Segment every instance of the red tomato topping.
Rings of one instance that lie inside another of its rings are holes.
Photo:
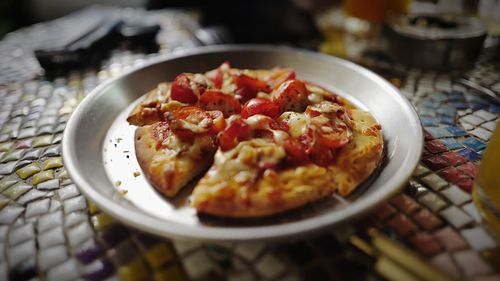
[[[238,142],[249,138],[251,129],[249,125],[244,122],[239,120],[233,122],[223,131],[218,135],[219,142],[220,148],[224,151],[234,148],[238,143]]]
[[[241,111],[241,118],[247,118],[254,115],[259,114],[265,115],[275,119],[279,114],[279,107],[270,100],[263,98],[252,98],[246,102]]]
[[[279,106],[281,112],[289,111],[302,112],[306,107],[308,102],[307,97],[309,93],[303,81],[297,80],[290,80],[283,83],[276,91],[273,95],[273,102]]]
[[[205,119],[210,119],[210,123],[206,124],[206,130],[202,131],[205,133],[216,134],[224,129],[226,125],[222,112],[218,111],[206,111],[200,108],[193,106],[186,106],[173,111],[171,115],[167,115],[166,118],[170,124],[175,134],[184,139],[192,139],[196,133],[190,130],[183,127],[181,119],[194,125],[198,125]]]
[[[216,88],[220,89],[223,85],[224,73],[231,68],[229,62],[225,61],[225,62],[221,64],[218,68],[210,71],[205,74],[205,76],[213,82],[215,87]]]
[[[199,101],[199,105],[203,108],[207,110],[218,110],[222,112],[226,118],[233,114],[240,113],[241,109],[241,105],[238,100],[236,100],[233,96],[226,94],[219,90],[206,90],[200,97]]]
[[[262,91],[268,93],[272,90],[270,88],[266,82],[241,73],[233,75],[233,80],[236,85],[236,89],[235,94],[238,99],[242,102],[246,102],[250,99],[255,97],[259,91]]]
[[[287,158],[288,162],[294,165],[300,165],[305,164],[310,162],[309,158],[304,149],[301,143],[297,140],[292,138],[289,138],[284,141],[283,146],[287,154]]]
[[[189,73],[182,73],[175,78],[172,84],[170,95],[172,99],[181,102],[185,103],[192,104],[196,103],[198,99],[198,96],[202,94],[208,86],[201,83],[196,82],[194,79],[194,75]]]
[[[277,89],[280,85],[286,81],[295,79],[296,77],[295,71],[293,69],[283,68],[275,68],[277,69],[273,69],[267,80],[267,82],[271,89]]]

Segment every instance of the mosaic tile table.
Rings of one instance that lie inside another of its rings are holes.
[[[457,82],[462,78],[493,91],[500,92],[500,60],[498,51],[493,50],[485,53],[486,58],[469,72],[457,75],[400,68],[374,68],[399,86],[402,92],[418,109],[425,131],[425,152],[413,178],[404,190],[379,207],[372,215],[352,224],[303,241],[285,241],[279,244],[254,243],[222,244],[216,245],[177,241],[156,237],[128,227],[114,220],[84,198],[68,176],[63,166],[60,145],[63,130],[71,113],[82,98],[99,83],[135,65],[141,64],[149,56],[116,50],[100,70],[75,71],[51,82],[26,74],[15,76],[12,72],[24,70],[3,65],[0,69],[3,85],[0,92],[0,280],[326,280],[415,280],[431,276],[436,280],[450,279],[483,280],[500,280],[500,259],[499,240],[481,220],[470,194],[480,159],[500,113],[500,105],[487,100],[474,89]],[[184,39],[163,47],[163,51],[192,45],[190,29],[175,20],[177,13],[167,13],[170,20],[167,30]],[[0,60],[15,62],[10,53],[35,31],[33,27],[4,38],[0,45]],[[37,69],[36,63],[27,59],[25,69]]]

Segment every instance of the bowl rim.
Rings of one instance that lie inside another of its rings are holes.
[[[264,45],[217,45],[191,48],[156,57],[141,66],[133,68],[99,85],[86,96],[71,115],[63,134],[62,147],[63,160],[65,168],[73,182],[85,196],[96,204],[101,210],[122,222],[133,227],[161,236],[176,239],[212,242],[267,241],[288,238],[298,238],[325,229],[330,226],[344,223],[367,213],[394,194],[409,181],[414,170],[417,166],[423,149],[423,132],[418,115],[409,101],[400,94],[398,89],[376,73],[354,63],[336,57],[315,52],[286,46]],[[298,55],[310,56],[322,60],[342,65],[356,71],[380,84],[384,89],[406,107],[412,119],[417,143],[407,153],[403,163],[398,173],[391,177],[385,184],[384,192],[377,192],[371,195],[364,204],[353,206],[344,210],[345,215],[342,219],[332,221],[329,217],[336,215],[330,213],[284,224],[259,226],[225,227],[204,228],[203,231],[194,231],[193,227],[167,221],[136,209],[131,209],[112,200],[100,193],[86,180],[84,175],[78,171],[74,143],[76,135],[76,128],[86,109],[115,82],[127,76],[144,68],[170,60],[195,55],[215,53],[229,51],[233,52],[244,51],[275,52],[292,52]]]

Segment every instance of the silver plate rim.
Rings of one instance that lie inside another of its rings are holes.
[[[335,225],[340,225],[368,213],[385,200],[393,195],[408,182],[419,161],[423,148],[423,130],[420,124],[420,119],[411,103],[399,93],[398,89],[376,73],[352,62],[340,58],[306,50],[285,46],[263,45],[217,45],[210,46],[190,48],[157,57],[140,66],[125,72],[103,83],[90,92],[77,107],[69,119],[63,135],[62,146],[62,151],[64,166],[70,177],[84,195],[95,203],[98,208],[127,225],[164,237],[183,240],[214,242],[269,241],[287,238],[292,239],[302,238]],[[187,56],[230,51],[275,51],[293,52],[299,55],[308,56],[338,64],[356,71],[378,83],[403,106],[412,119],[412,126],[415,130],[416,143],[412,147],[411,151],[408,151],[400,173],[391,178],[384,186],[384,191],[373,194],[365,204],[351,206],[343,211],[345,216],[341,219],[330,219],[336,214],[328,214],[299,221],[284,224],[265,226],[237,227],[221,227],[207,228],[202,230],[162,220],[139,211],[129,209],[110,200],[95,189],[78,170],[73,144],[77,135],[76,124],[80,121],[85,109],[108,87],[117,81],[130,74],[152,65]]]

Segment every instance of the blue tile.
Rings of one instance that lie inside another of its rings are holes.
[[[471,161],[477,161],[481,159],[481,155],[474,151],[468,148],[465,148],[465,149],[458,151],[458,154],[470,160]]]
[[[428,127],[424,128],[434,137],[436,138],[451,137],[453,136],[449,131],[443,128],[437,127],[431,127],[427,128]]]
[[[454,102],[449,103],[458,110],[468,109],[466,108],[468,108],[467,104],[466,104],[463,102],[458,101],[454,101]]]
[[[439,118],[439,123],[447,125],[453,125],[457,122],[455,122],[455,118],[450,116],[444,115],[440,115]]]
[[[489,111],[496,114],[500,114],[500,104],[491,104],[490,107]]]
[[[470,137],[468,138],[462,142],[464,145],[474,150],[475,151],[479,151],[484,149],[485,147],[486,149],[486,144],[481,141],[477,140],[476,138]]]
[[[458,102],[464,102],[465,100],[465,96],[464,98],[463,92],[459,91],[450,91],[448,100]]]
[[[423,107],[419,109],[419,112],[420,116],[425,116],[434,117],[436,113],[436,110],[431,108],[425,107]]]
[[[473,110],[486,109],[490,108],[489,107],[489,103],[477,101],[473,101],[475,102],[470,102],[470,105]]]
[[[454,136],[464,136],[468,135],[467,132],[458,126],[456,125],[448,127],[445,129],[447,130]]]
[[[446,93],[441,91],[437,91],[429,94],[430,97],[435,100],[440,101],[446,100],[448,98],[448,94],[446,91]]]
[[[451,150],[455,150],[456,149],[461,148],[464,146],[461,144],[453,138],[444,138],[446,139],[441,139],[441,142]]]
[[[422,104],[421,106],[423,107],[432,108],[437,108],[439,106],[439,102],[436,101],[432,99],[426,99]]]
[[[421,122],[424,127],[433,126],[435,127],[438,126],[438,122],[437,121],[435,118],[427,117],[421,117]]]
[[[446,105],[441,107],[437,110],[438,115],[439,114],[444,115],[451,117],[455,117],[457,112],[457,109],[454,107],[450,105]]]

